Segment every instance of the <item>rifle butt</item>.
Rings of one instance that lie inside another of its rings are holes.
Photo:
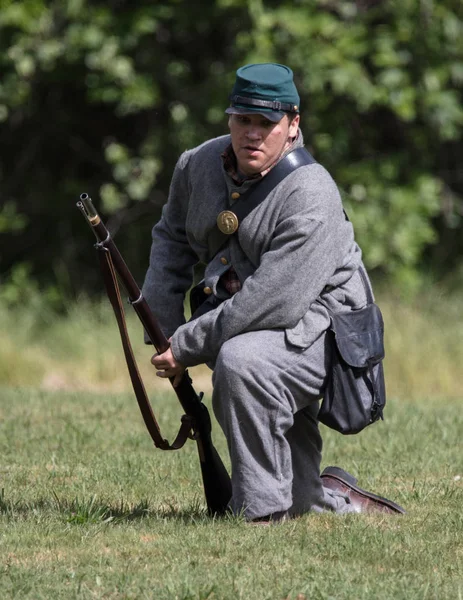
[[[230,477],[217,451],[214,446],[210,437],[205,438],[201,437],[197,442],[205,497],[209,514],[212,516],[219,516],[224,515],[227,511],[229,502],[232,495],[232,489]]]

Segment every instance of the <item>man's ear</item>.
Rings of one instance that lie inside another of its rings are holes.
[[[296,137],[299,126],[300,120],[300,116],[298,113],[292,120],[289,126],[289,129],[288,136],[292,138]]]

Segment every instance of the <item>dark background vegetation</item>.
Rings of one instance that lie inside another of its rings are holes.
[[[12,303],[37,287],[57,305],[81,292],[100,293],[101,285],[92,248],[93,238],[75,205],[80,193],[88,192],[97,204],[133,272],[141,282],[147,265],[151,229],[166,199],[172,171],[179,153],[209,138],[226,132],[225,109],[237,67],[248,62],[276,61],[292,66],[301,96],[302,128],[308,147],[330,171],[346,194],[346,204],[373,277],[403,292],[412,293],[431,281],[455,287],[463,285],[463,189],[462,150],[463,30],[461,0],[352,1],[348,0],[170,0],[164,1],[0,0],[0,294]]]

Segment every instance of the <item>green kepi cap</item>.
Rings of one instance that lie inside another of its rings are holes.
[[[279,122],[286,113],[299,113],[300,98],[293,80],[293,72],[289,67],[274,63],[247,64],[236,71],[236,80],[230,97],[231,105],[224,111],[228,114],[245,114],[256,113],[261,114],[273,122]]]

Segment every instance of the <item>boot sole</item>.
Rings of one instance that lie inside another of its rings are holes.
[[[368,492],[357,486],[357,479],[339,467],[326,467],[321,475],[322,479],[325,475],[337,480],[360,495],[373,500],[401,514],[406,514],[406,511],[400,506],[392,501],[371,492]]]

